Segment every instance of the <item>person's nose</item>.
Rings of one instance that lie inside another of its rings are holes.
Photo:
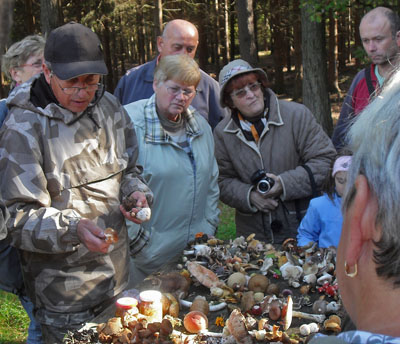
[[[368,45],[368,49],[371,53],[372,52],[376,51],[377,47],[376,49],[376,43],[372,40],[371,40]]]
[[[255,96],[255,92],[251,90],[247,85],[245,88],[246,92],[246,96],[247,98],[251,98]]]
[[[179,89],[179,90],[175,97],[177,98],[175,99],[182,100],[186,100],[186,98],[184,94],[184,91],[181,89]]]

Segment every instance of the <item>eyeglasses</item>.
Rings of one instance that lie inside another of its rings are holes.
[[[251,84],[249,84],[242,88],[234,91],[231,94],[231,96],[235,96],[238,98],[242,98],[246,96],[248,91],[254,92],[258,91],[261,87],[261,83],[257,82]]]
[[[25,64],[18,66],[22,68],[23,67],[29,67],[38,68],[36,69],[42,68],[42,62],[43,64],[42,60],[38,60],[33,63],[31,64]]]
[[[99,83],[94,84],[90,84],[84,87],[73,86],[69,87],[62,87],[58,81],[57,82],[57,83],[59,87],[65,94],[69,95],[73,95],[77,94],[82,90],[84,90],[88,92],[100,90],[103,88],[103,84]],[[50,74],[51,80],[53,76],[53,73]]]
[[[187,89],[183,89],[179,87],[175,86],[165,86],[167,90],[167,91],[170,95],[177,96],[182,92],[185,97],[189,97],[196,93],[196,90]]]

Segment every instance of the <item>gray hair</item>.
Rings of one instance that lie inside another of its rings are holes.
[[[378,200],[378,210],[376,222],[382,229],[382,235],[379,241],[375,242],[374,257],[377,275],[383,278],[393,278],[396,286],[400,286],[400,213],[399,209],[400,199],[400,70],[398,69],[387,82],[382,91],[364,110],[356,119],[349,132],[350,149],[354,152],[352,163],[348,175],[347,190],[341,207],[344,213],[355,197],[355,180],[358,175],[365,175],[370,188]]]
[[[195,60],[185,54],[180,54],[178,55],[174,55],[164,56],[159,62],[155,70],[154,75],[154,80],[158,83],[173,79],[175,81],[184,83],[184,84],[197,87],[198,83],[200,82],[201,76],[199,67]]]
[[[2,70],[7,78],[11,79],[10,73],[11,69],[16,68],[26,63],[27,60],[33,55],[38,55],[43,53],[45,44],[45,40],[42,36],[38,35],[30,35],[19,41],[10,46],[7,52],[3,55],[2,60]]]

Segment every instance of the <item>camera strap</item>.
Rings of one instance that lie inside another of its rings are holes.
[[[319,196],[319,192],[318,192],[315,180],[312,172],[310,168],[305,164],[301,165],[306,171],[309,177],[311,187],[312,191],[311,198],[315,198],[315,197]],[[300,223],[302,218],[300,210],[300,203],[299,199],[296,199],[295,202],[296,217],[299,223]]]

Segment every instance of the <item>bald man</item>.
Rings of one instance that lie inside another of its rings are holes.
[[[164,56],[178,54],[186,54],[192,58],[194,58],[198,45],[198,30],[193,24],[185,20],[177,19],[167,23],[165,27],[162,36],[157,37],[157,46],[159,54],[155,59],[149,62],[131,69],[121,78],[113,94],[125,105],[138,100],[150,98],[154,94],[153,85],[153,76],[155,68],[159,60]],[[219,84],[210,76],[201,70],[201,80],[197,88],[197,93],[191,105],[198,110],[201,115],[206,118],[213,129],[225,115],[227,110],[221,108],[219,101]]]
[[[378,7],[365,14],[361,21],[359,29],[362,43],[365,51],[370,59],[372,64],[358,73],[352,83],[341,109],[340,116],[332,137],[332,141],[338,151],[346,145],[346,135],[352,118],[360,113],[369,102],[370,98],[383,83],[393,70],[397,62],[397,57],[400,50],[400,20],[397,14],[390,9],[383,7]]]

